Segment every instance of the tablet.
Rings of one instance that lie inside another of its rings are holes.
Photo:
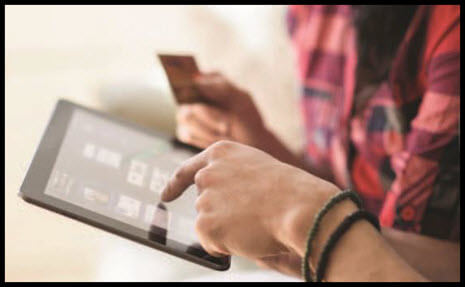
[[[214,257],[205,252],[197,239],[194,228],[196,213],[194,204],[197,194],[195,186],[191,186],[179,199],[169,203],[160,203],[160,193],[170,175],[182,162],[195,154],[198,150],[182,145],[163,133],[144,128],[132,123],[77,105],[65,100],[59,100],[29,167],[19,193],[26,201],[160,250],[216,270],[227,270],[230,265],[230,257]]]

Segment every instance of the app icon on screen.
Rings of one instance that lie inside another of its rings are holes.
[[[84,187],[83,192],[83,197],[87,200],[91,202],[94,202],[99,204],[104,205],[108,203],[110,199],[110,195],[108,193],[100,191],[97,190],[89,187]]]
[[[161,171],[159,168],[155,167],[154,168],[151,179],[150,183],[149,188],[151,191],[159,194],[167,183],[169,179],[169,175],[165,172]]]
[[[103,147],[101,147],[98,152],[97,154],[96,161],[115,168],[119,168],[122,156],[118,153],[107,149]]]
[[[51,181],[50,188],[54,190],[55,192],[63,194],[69,194],[69,193],[74,182],[73,178],[72,178],[66,173],[58,171],[55,171],[51,179]]]
[[[139,216],[140,206],[141,208],[141,203],[140,201],[130,197],[123,195],[121,195],[117,204],[116,209],[117,212],[131,218],[136,218]]]
[[[143,162],[136,160],[131,160],[131,162],[128,173],[127,180],[130,183],[134,185],[141,186],[143,185],[143,182],[145,174],[147,169],[147,165]]]

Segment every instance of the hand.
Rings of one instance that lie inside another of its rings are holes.
[[[196,223],[196,230],[201,244],[210,255],[232,254],[257,259],[292,252],[295,248],[288,242],[295,242],[289,235],[292,230],[303,230],[306,234],[314,215],[328,198],[339,190],[336,186],[311,175],[299,169],[283,163],[263,152],[254,148],[233,142],[222,141],[212,145],[202,152],[188,160],[175,172],[162,193],[162,200],[170,201],[180,196],[186,188],[195,183],[199,193],[195,206],[198,212]]]
[[[177,112],[177,128],[176,133],[179,140],[188,144],[196,146],[200,148],[205,148],[215,142],[221,140],[232,140],[260,148],[263,142],[266,141],[268,131],[266,129],[258,110],[249,95],[235,86],[231,83],[219,73],[212,73],[210,74],[200,74],[194,80],[194,90],[209,103],[204,103],[184,104],[180,105]]]

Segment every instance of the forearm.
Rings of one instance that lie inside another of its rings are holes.
[[[408,264],[424,276],[430,280],[438,282],[452,281],[460,281],[460,244],[443,240],[439,240],[416,234],[383,227],[382,230],[382,235],[387,242]],[[295,254],[295,258],[291,258],[296,262],[289,262],[289,256],[285,257],[286,261],[282,262],[282,256],[275,257],[275,261],[279,258],[279,262],[268,262],[268,267],[293,276],[301,278],[300,262],[302,256]]]
[[[330,256],[324,280],[329,281],[424,281],[425,279],[402,259],[389,245],[384,239],[382,235],[366,221],[359,221],[352,226],[340,239]],[[312,246],[312,252],[310,260],[310,265],[314,268],[319,260],[319,256],[325,243],[330,235],[342,220],[346,216],[356,210],[355,205],[349,201],[345,201],[333,208],[325,217],[321,223],[321,228],[318,233]],[[303,258],[305,252],[306,238],[310,225],[301,218],[297,217],[294,223],[291,224],[292,228],[289,235],[284,241],[291,248]]]
[[[383,236],[386,240],[401,257],[414,268],[427,278],[433,281],[460,281],[460,244],[442,240],[435,239],[417,234],[400,231],[389,228],[382,228],[382,232]]]

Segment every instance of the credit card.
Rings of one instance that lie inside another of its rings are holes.
[[[193,78],[199,71],[194,58],[189,56],[158,54],[161,63],[165,71],[172,90],[178,104],[188,103],[192,103],[201,101],[200,97],[193,88]]]

